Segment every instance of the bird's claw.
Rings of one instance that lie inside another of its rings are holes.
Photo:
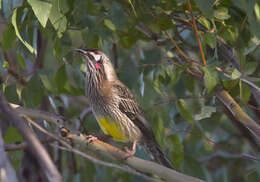
[[[92,135],[87,135],[86,138],[88,143],[92,143],[94,141],[98,139],[98,138]]]

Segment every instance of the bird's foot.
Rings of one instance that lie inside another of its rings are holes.
[[[98,138],[92,135],[87,135],[86,138],[88,143],[92,143],[93,141],[98,140]]]
[[[136,152],[136,147],[137,141],[134,141],[132,148],[132,150],[129,150],[128,147],[124,147],[125,151],[126,151],[126,155],[125,160],[129,158],[130,157],[134,156],[134,155]]]

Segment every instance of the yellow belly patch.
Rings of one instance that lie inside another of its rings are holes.
[[[122,130],[118,124],[114,121],[113,121],[110,119],[106,117],[100,117],[99,119],[98,117],[98,122],[101,128],[105,134],[108,134],[112,136],[113,138],[113,139],[117,140],[121,140],[122,141],[127,140],[127,139],[124,135]]]

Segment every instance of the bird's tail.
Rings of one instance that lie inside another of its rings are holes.
[[[166,167],[173,169],[173,167],[171,163],[167,158],[160,148],[159,144],[154,140],[153,141],[149,140],[151,141],[147,141],[143,143],[144,147],[148,154],[150,154],[153,160],[158,163]]]

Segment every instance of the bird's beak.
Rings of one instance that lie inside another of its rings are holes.
[[[88,51],[84,50],[85,49],[75,48],[74,51],[84,55],[86,55]]]

